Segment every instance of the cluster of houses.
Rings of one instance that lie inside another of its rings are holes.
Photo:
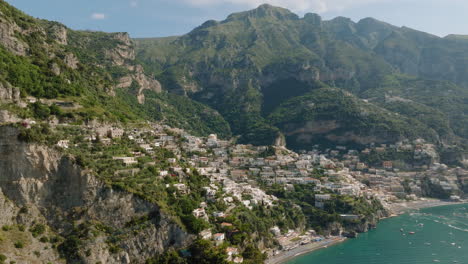
[[[268,147],[235,144],[231,141],[219,139],[215,134],[205,138],[192,136],[183,130],[153,123],[148,127],[137,129],[126,129],[110,126],[89,127],[85,140],[90,142],[99,141],[104,144],[112,144],[114,140],[124,138],[134,141],[142,151],[134,152],[129,156],[116,156],[112,158],[121,162],[133,173],[138,170],[139,158],[146,155],[150,157],[159,147],[169,150],[176,156],[165,160],[171,167],[158,172],[161,177],[174,174],[180,177],[180,182],[176,184],[167,184],[167,188],[175,188],[180,195],[188,194],[191,190],[184,184],[183,177],[187,171],[178,165],[181,160],[200,173],[209,177],[211,183],[203,188],[207,201],[219,199],[228,204],[228,209],[223,212],[215,212],[211,215],[216,218],[224,218],[235,206],[244,206],[249,209],[258,206],[273,207],[278,199],[274,196],[266,194],[259,186],[259,182],[266,184],[282,184],[286,190],[294,190],[294,185],[314,183],[315,203],[316,208],[324,208],[326,202],[334,198],[330,193],[352,196],[374,197],[386,203],[400,199],[413,199],[423,194],[423,179],[428,179],[443,189],[455,194],[461,191],[459,182],[468,182],[468,171],[461,168],[451,169],[439,163],[435,147],[420,140],[412,142],[401,142],[394,145],[372,145],[360,151],[338,146],[334,149],[293,152],[279,146],[274,156]],[[386,160],[377,166],[371,166],[360,160],[362,156],[392,151],[413,153],[414,160],[419,161],[408,171],[396,161]],[[283,235],[278,228],[272,228],[272,232],[285,250],[322,239],[311,230],[304,235],[292,230]],[[204,230],[199,235],[204,239],[210,240],[217,245],[222,244],[226,237],[226,233],[211,234],[211,230]],[[210,215],[206,209],[206,202],[191,213],[197,218],[210,221]],[[237,248],[229,247],[227,251],[229,261],[236,263],[243,263]],[[58,141],[57,146],[65,149],[70,147],[68,139]],[[341,215],[345,220],[357,220],[360,216],[352,215]],[[222,223],[227,226],[231,223]]]

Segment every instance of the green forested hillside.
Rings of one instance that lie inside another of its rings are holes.
[[[135,60],[133,44],[127,33],[111,33],[71,30],[59,23],[36,19],[29,16],[11,6],[4,1],[0,1],[0,22],[5,33],[1,40],[0,51],[0,83],[2,87],[12,87],[19,90],[23,102],[28,95],[34,97],[40,101],[31,106],[19,108],[16,103],[2,104],[0,108],[12,111],[23,117],[30,117],[45,119],[53,115],[60,119],[66,119],[72,122],[84,122],[92,120],[119,122],[131,122],[144,119],[164,121],[169,124],[187,129],[196,134],[218,133],[222,136],[230,136],[230,127],[217,112],[204,105],[194,102],[188,98],[181,98],[171,95],[155,95],[158,99],[158,105],[139,104],[136,98],[138,89],[157,90],[152,76],[141,71]],[[125,76],[132,84],[122,89],[118,88]],[[57,103],[73,106],[61,109],[57,107]],[[141,87],[140,82],[149,87]]]
[[[329,115],[327,120],[339,120],[345,117],[355,121],[352,126],[344,125],[340,137],[328,136],[326,142],[345,141],[351,144],[361,144],[360,137],[371,139],[383,138],[378,129],[367,130],[368,123],[356,118],[354,110],[343,106],[338,112],[326,108],[321,113],[316,109],[304,111],[301,106],[322,87],[334,87],[353,94],[358,105],[373,106],[366,110],[378,116],[375,120],[387,120],[380,115],[393,116],[384,126],[386,131],[393,131],[386,140],[424,137],[436,143],[460,144],[468,138],[468,91],[464,79],[466,67],[464,38],[460,36],[438,37],[406,28],[399,28],[370,18],[355,22],[341,17],[325,22],[316,14],[307,14],[302,18],[285,9],[264,5],[250,11],[233,14],[223,21],[208,21],[184,36],[155,39],[140,39],[133,42],[125,33],[112,33],[73,31],[58,23],[35,19],[1,2],[2,22],[11,28],[10,41],[0,48],[0,79],[5,86],[11,85],[19,89],[22,97],[31,96],[48,99],[42,103],[50,107],[51,99],[75,103],[76,108],[64,110],[57,116],[79,122],[93,119],[126,122],[143,119],[162,120],[169,124],[185,128],[196,134],[216,133],[222,136],[238,135],[240,143],[271,144],[281,133],[290,134],[291,125],[306,132],[310,116]],[[41,107],[35,106],[17,111],[24,117],[32,116],[45,118],[53,114],[35,113]],[[300,134],[306,138],[298,147],[310,148],[308,142],[321,142],[324,138],[308,132]],[[325,104],[340,102],[340,98],[322,98]],[[162,85],[162,89],[170,93],[159,93],[156,78]],[[143,62],[145,72],[139,67],[137,61]],[[371,104],[367,105],[358,98],[364,99]],[[12,105],[1,108],[16,109]]]
[[[269,117],[272,123],[279,127],[286,135],[291,146],[298,148],[302,145],[329,144],[350,144],[391,143],[407,138],[421,137],[431,141],[437,141],[437,133],[423,120],[412,118],[408,115],[395,113],[362,100],[340,89],[323,88],[289,100],[280,105]]]
[[[379,86],[361,93],[362,96],[382,105],[388,109],[403,114],[417,116],[419,115],[419,119],[427,120],[427,122],[433,123],[432,127],[444,134],[451,128],[455,134],[463,138],[468,138],[467,128],[468,126],[468,88],[461,87],[447,81],[425,80],[413,76],[401,75],[386,76],[381,82]]]
[[[373,104],[369,112],[375,111],[377,121],[387,109],[392,122],[383,117],[386,131],[398,131],[399,136],[388,138],[393,140],[402,137],[426,137],[435,142],[451,144],[466,140],[468,88],[465,81],[468,60],[463,60],[468,53],[460,37],[441,38],[404,27],[400,28],[368,17],[356,23],[346,18],[339,17],[325,22],[317,14],[307,14],[302,18],[285,9],[263,5],[254,10],[233,14],[223,21],[209,21],[185,35],[178,37],[136,40],[137,58],[162,81],[166,90],[184,95],[217,109],[229,123],[241,141],[259,144],[272,143],[279,132],[290,133],[287,124],[294,122],[298,129],[309,121],[309,115],[329,114],[330,119],[350,118],[354,120],[352,109],[342,108],[337,112],[326,110],[319,114],[311,110],[304,114],[299,106],[306,104],[301,100],[313,96],[315,89],[328,86],[345,90]],[[367,131],[363,135],[381,138],[378,130],[366,130],[367,123],[356,119],[356,125],[342,127],[344,136],[347,132]],[[314,138],[314,142],[321,141],[312,133],[304,133],[303,138]],[[340,102],[339,98],[321,98],[327,103]],[[280,112],[282,117],[279,122],[277,116]],[[308,144],[299,144],[307,149]],[[351,136],[350,141],[358,142]]]

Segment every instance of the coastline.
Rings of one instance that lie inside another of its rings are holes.
[[[322,249],[326,247],[335,245],[343,242],[347,239],[343,237],[336,237],[332,238],[326,239],[320,242],[311,243],[306,245],[300,246],[292,250],[288,251],[284,251],[276,255],[269,258],[265,261],[265,264],[283,264],[293,259],[302,255],[308,254],[317,250]],[[422,199],[420,200],[389,204],[387,205],[387,209],[393,214],[386,218],[396,217],[403,214],[421,209],[442,206],[461,204],[466,204],[468,201],[466,200],[458,202],[452,201],[446,201],[438,199]]]
[[[333,237],[335,238],[331,238],[318,242],[310,243],[296,248],[288,251],[284,251],[266,260],[264,264],[281,264],[291,260],[299,256],[307,254],[315,251],[321,249],[338,244],[343,242],[347,239],[343,237]]]
[[[464,204],[468,203],[468,201],[451,201],[436,199],[430,199],[426,198],[420,200],[404,202],[398,203],[388,204],[387,209],[393,214],[389,217],[393,217],[413,211],[421,209],[442,206],[444,206],[460,204]]]

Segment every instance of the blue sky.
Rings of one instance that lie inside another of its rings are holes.
[[[221,20],[231,13],[251,9],[263,3],[268,3],[290,9],[300,15],[310,12],[319,14],[325,19],[330,19],[337,16],[351,17],[355,22],[362,18],[371,17],[399,26],[406,26],[419,30],[442,36],[449,34],[468,34],[468,0],[5,0],[14,6],[35,17],[58,21],[74,29],[81,29],[98,30],[110,32],[129,32],[132,37],[158,37],[184,34],[209,19]]]

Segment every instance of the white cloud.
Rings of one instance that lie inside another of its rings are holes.
[[[91,15],[91,19],[96,20],[102,20],[106,19],[106,15],[102,13],[94,13]]]
[[[134,8],[138,6],[138,1],[136,0],[131,0],[130,2],[130,6]]]
[[[323,13],[329,11],[339,11],[348,8],[358,6],[364,4],[383,2],[388,2],[393,0],[181,0],[192,5],[197,6],[203,6],[210,5],[223,4],[227,3],[230,4],[241,5],[249,7],[256,7],[262,4],[266,3],[287,8],[297,12],[310,12]]]

